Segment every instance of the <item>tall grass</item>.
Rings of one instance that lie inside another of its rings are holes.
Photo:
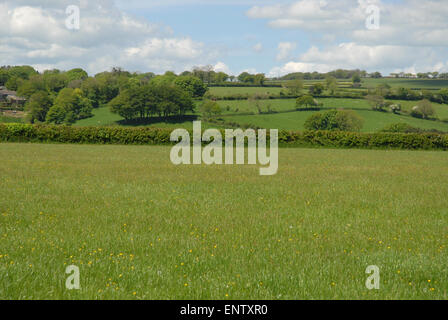
[[[448,164],[444,152],[280,149],[280,167],[277,176],[260,177],[256,166],[173,166],[169,160],[169,147],[12,144],[0,144],[0,299],[262,299],[447,299],[448,278],[447,265],[448,221],[446,203],[448,188]],[[77,264],[81,273],[81,290],[65,290],[65,267]],[[368,265],[378,265],[381,271],[381,290],[367,291],[365,270]]]

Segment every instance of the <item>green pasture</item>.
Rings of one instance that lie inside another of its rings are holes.
[[[447,261],[448,225],[446,198],[448,191],[448,165],[445,152],[297,149],[280,149],[279,154],[279,170],[276,176],[259,176],[258,166],[175,166],[169,161],[170,147],[13,144],[0,144],[0,187],[2,191],[0,206],[0,299],[329,299],[447,299],[448,279]],[[65,269],[69,264],[80,268],[80,290],[67,290]],[[366,268],[371,265],[380,267],[380,290],[366,289]]]

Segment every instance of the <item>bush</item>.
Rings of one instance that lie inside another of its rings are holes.
[[[389,107],[394,114],[399,114],[402,108],[401,109],[401,104],[391,104]]]
[[[205,100],[207,101],[204,101],[200,108],[200,110],[204,116],[204,117],[208,118],[213,116],[217,116],[221,114],[222,112],[222,110],[218,103],[214,101],[209,100]],[[230,110],[230,107],[226,107],[229,108]]]
[[[435,115],[435,111],[430,101],[426,99],[424,99],[417,104],[417,106],[413,107],[410,115],[417,118],[428,119],[434,115]]]
[[[324,113],[316,113],[306,120],[305,125],[306,130],[327,130],[350,131],[358,131],[362,128],[363,124],[363,119],[358,116],[357,114],[350,110],[331,110]]]
[[[299,109],[306,109],[311,107],[311,108],[315,107],[314,108],[319,106],[319,102],[310,95],[305,95],[296,99],[296,108]]]
[[[396,133],[418,133],[422,132],[422,130],[418,128],[416,128],[406,123],[396,123],[387,126],[381,130],[381,132]]]
[[[382,96],[378,95],[367,95],[365,98],[369,103],[371,106],[372,110],[384,112],[385,110],[385,108],[389,107],[393,104],[390,102],[386,102]]]

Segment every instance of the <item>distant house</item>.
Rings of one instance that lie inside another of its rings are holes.
[[[26,101],[26,99],[22,97],[17,96],[16,92],[15,91],[7,90],[5,86],[0,86],[0,105],[2,105],[8,107],[21,107],[25,105]]]

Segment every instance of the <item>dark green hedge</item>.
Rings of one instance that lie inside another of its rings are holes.
[[[0,141],[21,142],[44,142],[67,143],[105,144],[170,144],[170,139],[171,129],[145,128],[106,127],[79,127],[48,125],[10,124],[0,124]]]
[[[319,131],[289,132],[283,131],[279,133],[279,143],[283,145],[312,146],[316,146],[342,148],[358,148],[381,149],[389,148],[419,150],[419,149],[430,150],[448,150],[448,134],[426,133],[411,133],[407,134],[399,133],[362,133],[334,131]]]
[[[17,124],[0,124],[0,141],[7,142],[41,142],[64,143],[109,144],[167,145],[171,144],[170,135],[173,129],[145,128],[103,127],[81,127]],[[301,132],[279,131],[279,142],[280,146],[304,147],[364,148],[382,148],[438,150],[448,150],[448,134],[428,133],[361,133],[330,131],[307,131]]]

